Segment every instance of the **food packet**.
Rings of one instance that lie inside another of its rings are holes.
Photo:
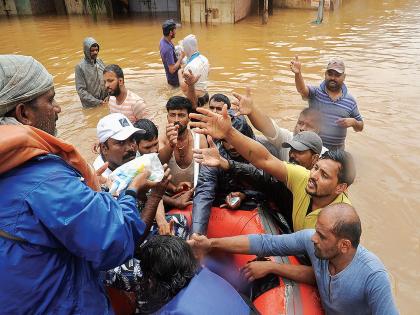
[[[150,171],[150,175],[148,179],[154,182],[158,182],[162,180],[164,175],[164,170],[157,153],[152,153],[148,154],[145,154],[130,161],[124,164],[116,169],[110,174],[109,178],[113,182],[109,192],[114,195],[117,195],[127,187],[133,179],[136,176],[144,171],[145,169]]]

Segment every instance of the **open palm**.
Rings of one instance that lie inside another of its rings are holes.
[[[190,118],[198,120],[199,121],[191,122],[190,125],[191,127],[196,128],[197,133],[209,135],[216,139],[223,139],[226,135],[232,128],[231,118],[227,112],[227,106],[226,103],[223,107],[222,114],[218,114],[206,109],[202,108],[197,108],[197,113],[191,113]]]
[[[219,167],[221,163],[221,157],[218,149],[210,136],[207,137],[209,145],[209,148],[198,149],[194,150],[194,159],[197,163],[213,167]]]

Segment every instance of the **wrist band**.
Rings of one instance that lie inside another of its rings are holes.
[[[133,189],[128,189],[125,191],[125,195],[128,195],[134,197],[136,200],[137,198],[137,192]]]

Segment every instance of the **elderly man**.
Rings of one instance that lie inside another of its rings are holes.
[[[86,37],[83,43],[84,58],[80,62],[75,68],[75,79],[76,89],[83,107],[87,108],[94,107],[105,104],[106,91],[105,90],[103,80],[103,71],[105,66],[102,60],[98,58],[99,50],[99,45],[96,40],[91,37]]]
[[[149,230],[165,187],[164,183],[157,185],[147,180],[147,172],[131,181],[129,192],[121,195],[117,201],[109,194],[99,192],[98,180],[92,169],[73,146],[54,137],[57,117],[60,110],[54,99],[54,89],[52,77],[42,65],[31,57],[14,55],[1,55],[0,60],[0,114],[2,126],[0,126],[0,188],[2,195],[0,202],[0,276],[2,283],[0,290],[0,303],[4,314],[71,314],[75,313],[92,314],[106,314],[113,313],[99,278],[99,271],[118,266],[133,256],[135,245]],[[136,205],[137,197],[152,187],[154,192],[143,210],[141,220]]]
[[[359,244],[361,233],[361,222],[354,208],[348,204],[338,203],[324,208],[320,213],[315,230],[310,229],[287,235],[253,235],[214,239],[208,239],[204,236],[193,235],[190,245],[197,251],[206,252],[213,249],[221,250],[233,253],[252,254],[259,256],[284,256],[305,254],[309,256],[313,266],[322,304],[327,314],[338,314],[342,315],[351,314],[371,314],[378,315],[387,314],[391,315],[398,314],[392,295],[390,282],[385,268],[379,258]],[[270,273],[274,273],[283,276],[283,266],[279,264],[264,262],[265,270],[259,270],[259,276]],[[255,278],[255,273],[249,263],[243,270],[244,275],[251,280]]]
[[[325,146],[330,149],[344,149],[345,145],[345,140],[347,132],[347,128],[352,127],[354,131],[358,132],[363,130],[364,124],[362,117],[359,112],[356,100],[350,94],[344,82],[346,76],[344,63],[342,59],[336,58],[331,59],[328,64],[325,73],[325,79],[319,87],[307,86],[304,81],[301,70],[301,64],[297,56],[291,61],[290,68],[295,75],[295,83],[297,91],[301,94],[302,98],[308,100],[310,108],[314,108],[320,111],[322,115],[323,121],[320,135]]]

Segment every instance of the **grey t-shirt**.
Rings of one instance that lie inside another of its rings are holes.
[[[292,234],[282,235],[249,235],[250,247],[250,252],[259,256],[281,256],[307,254],[311,260],[313,266],[322,303],[327,314],[353,315],[376,314],[378,315],[399,314],[394,302],[387,272],[379,258],[362,246],[358,246],[355,256],[349,265],[343,270],[334,276],[330,275],[328,267],[328,260],[322,260],[317,258],[314,253],[314,246],[310,237],[316,232],[312,229],[307,229]]]

